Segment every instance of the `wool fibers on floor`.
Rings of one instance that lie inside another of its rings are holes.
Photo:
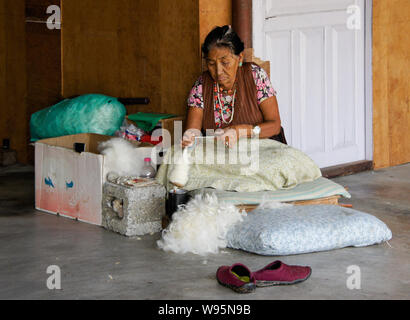
[[[246,212],[240,210],[232,204],[227,204],[219,203],[215,194],[207,194],[205,195],[197,195],[184,206],[181,206],[179,210],[173,214],[171,223],[162,233],[162,239],[156,242],[160,248],[166,251],[171,251],[177,253],[187,253],[189,252],[200,255],[214,254],[218,253],[220,248],[226,248],[227,243],[225,238],[229,228],[237,223],[241,222],[246,215]]]

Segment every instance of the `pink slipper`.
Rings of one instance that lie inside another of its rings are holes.
[[[263,287],[277,285],[287,285],[299,283],[308,279],[312,271],[310,267],[306,266],[293,266],[285,264],[278,260],[269,264],[263,268],[253,273],[256,280],[256,287]]]
[[[216,275],[218,282],[222,285],[232,289],[236,292],[241,293],[249,293],[254,291],[256,287],[255,279],[252,274],[252,273],[244,264],[237,263],[230,266],[222,266],[218,268]]]

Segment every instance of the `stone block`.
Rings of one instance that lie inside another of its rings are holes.
[[[165,199],[166,191],[164,187],[156,182],[135,184],[134,185],[118,184],[111,182],[106,182],[103,187],[102,222],[102,226],[107,229],[121,234],[127,236],[135,236],[155,233],[162,231],[162,219],[165,214]]]

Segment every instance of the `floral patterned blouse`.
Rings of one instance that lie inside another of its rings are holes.
[[[272,96],[276,96],[276,92],[273,87],[265,70],[260,67],[256,65],[252,64],[252,72],[255,83],[257,90],[257,102],[259,106],[263,101]],[[222,125],[221,113],[223,114],[224,120],[228,123],[231,118],[232,113],[231,102],[233,97],[228,95],[220,94],[220,99],[222,106],[222,112],[220,112],[221,110],[215,110],[215,122],[217,127],[221,127]],[[203,93],[202,76],[200,76],[195,83],[193,87],[190,92],[187,102],[189,107],[193,107],[204,108]]]

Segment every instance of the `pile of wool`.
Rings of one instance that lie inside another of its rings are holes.
[[[168,179],[172,184],[181,188],[185,186],[188,181],[189,177],[189,172],[192,159],[190,159],[190,155],[192,148],[188,148],[181,149],[183,148],[174,149],[173,159],[175,163],[173,167],[168,173]]]
[[[206,255],[212,253],[218,253],[220,248],[226,248],[227,244],[226,239],[226,235],[230,227],[237,223],[241,222],[246,215],[246,211],[241,211],[232,204],[227,204],[219,203],[216,194],[198,194],[184,206],[180,206],[179,210],[173,214],[171,223],[162,233],[162,239],[156,242],[160,248],[166,251],[171,251],[177,253],[185,253],[189,252],[200,255]]]
[[[133,143],[121,138],[113,138],[105,142],[100,143],[98,147],[99,152],[105,156],[104,166],[108,172],[114,173],[120,176],[139,176],[144,163],[144,160],[138,152],[135,145]]]
[[[277,202],[279,201],[273,201],[265,200],[261,202],[256,209],[266,210],[273,209],[277,209],[277,208],[293,206],[292,204]]]

